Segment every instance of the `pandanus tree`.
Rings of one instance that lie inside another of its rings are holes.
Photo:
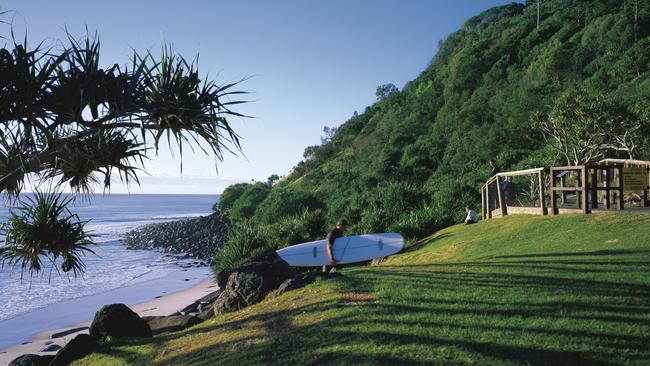
[[[167,148],[177,146],[181,155],[181,172],[183,147],[198,149],[215,158],[215,164],[223,159],[225,153],[237,153],[240,149],[239,137],[229,122],[232,117],[243,115],[230,109],[234,105],[246,102],[235,98],[246,92],[232,90],[239,82],[220,85],[209,79],[200,79],[198,71],[198,58],[189,61],[164,45],[160,55],[134,52],[128,65],[104,67],[100,64],[100,43],[96,34],[78,40],[71,36],[57,49],[40,46],[30,49],[26,41],[4,38],[9,45],[0,49],[0,191],[10,199],[17,199],[27,182],[46,182],[56,190],[67,185],[75,193],[91,192],[95,188],[110,190],[111,177],[117,176],[126,184],[139,183],[138,176],[144,169],[144,162],[163,145]],[[32,199],[24,202],[2,227],[5,240],[0,261],[17,264],[33,273],[41,270],[41,258],[47,258],[66,272],[71,271],[76,275],[84,270],[80,255],[88,250],[92,240],[81,220],[66,207],[69,202],[67,196],[56,193],[38,193]]]

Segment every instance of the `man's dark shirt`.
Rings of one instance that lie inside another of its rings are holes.
[[[328,246],[329,245],[333,245],[336,239],[343,236],[343,235],[342,231],[338,228],[335,228],[328,233],[326,238]]]

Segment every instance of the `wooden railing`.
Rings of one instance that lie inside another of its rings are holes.
[[[540,199],[539,214],[543,215],[547,215],[547,209],[544,198],[545,194],[544,191],[545,187],[544,180],[544,168],[534,168],[523,170],[498,173],[492,177],[483,185],[481,190],[482,202],[482,216],[484,220],[492,218],[493,212],[491,204],[495,194],[496,196],[499,210],[498,215],[503,216],[508,215],[508,207],[505,201],[503,192],[501,190],[502,177],[509,177],[534,174],[538,175],[539,195]],[[491,185],[495,185],[495,189],[490,188]]]

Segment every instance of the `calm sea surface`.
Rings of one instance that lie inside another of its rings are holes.
[[[0,322],[62,301],[101,293],[114,289],[161,278],[182,270],[177,262],[157,251],[149,250],[127,250],[120,240],[124,233],[134,228],[145,224],[186,218],[209,214],[213,203],[219,199],[216,195],[141,195],[114,194],[110,195],[93,195],[77,198],[71,210],[79,215],[82,220],[90,220],[86,227],[95,235],[97,245],[91,246],[97,255],[85,255],[86,271],[83,277],[76,278],[50,270],[51,266],[46,267],[39,276],[32,276],[26,271],[22,275],[19,267],[4,266],[0,271]],[[11,209],[3,196],[0,208],[0,219],[3,223],[7,218]],[[203,268],[201,272],[209,273],[208,268]]]

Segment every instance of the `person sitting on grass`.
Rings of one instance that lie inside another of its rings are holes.
[[[330,272],[337,272],[337,264],[333,252],[333,246],[337,238],[342,237],[348,225],[347,221],[345,219],[341,219],[337,221],[336,227],[327,234],[326,241],[327,239],[326,248],[326,252],[331,265],[331,269]],[[327,270],[327,266],[323,266],[323,271],[326,272]]]
[[[465,225],[473,224],[478,222],[477,216],[476,215],[474,211],[468,206],[466,206],[465,209],[465,211],[467,214],[466,218],[464,222]]]

